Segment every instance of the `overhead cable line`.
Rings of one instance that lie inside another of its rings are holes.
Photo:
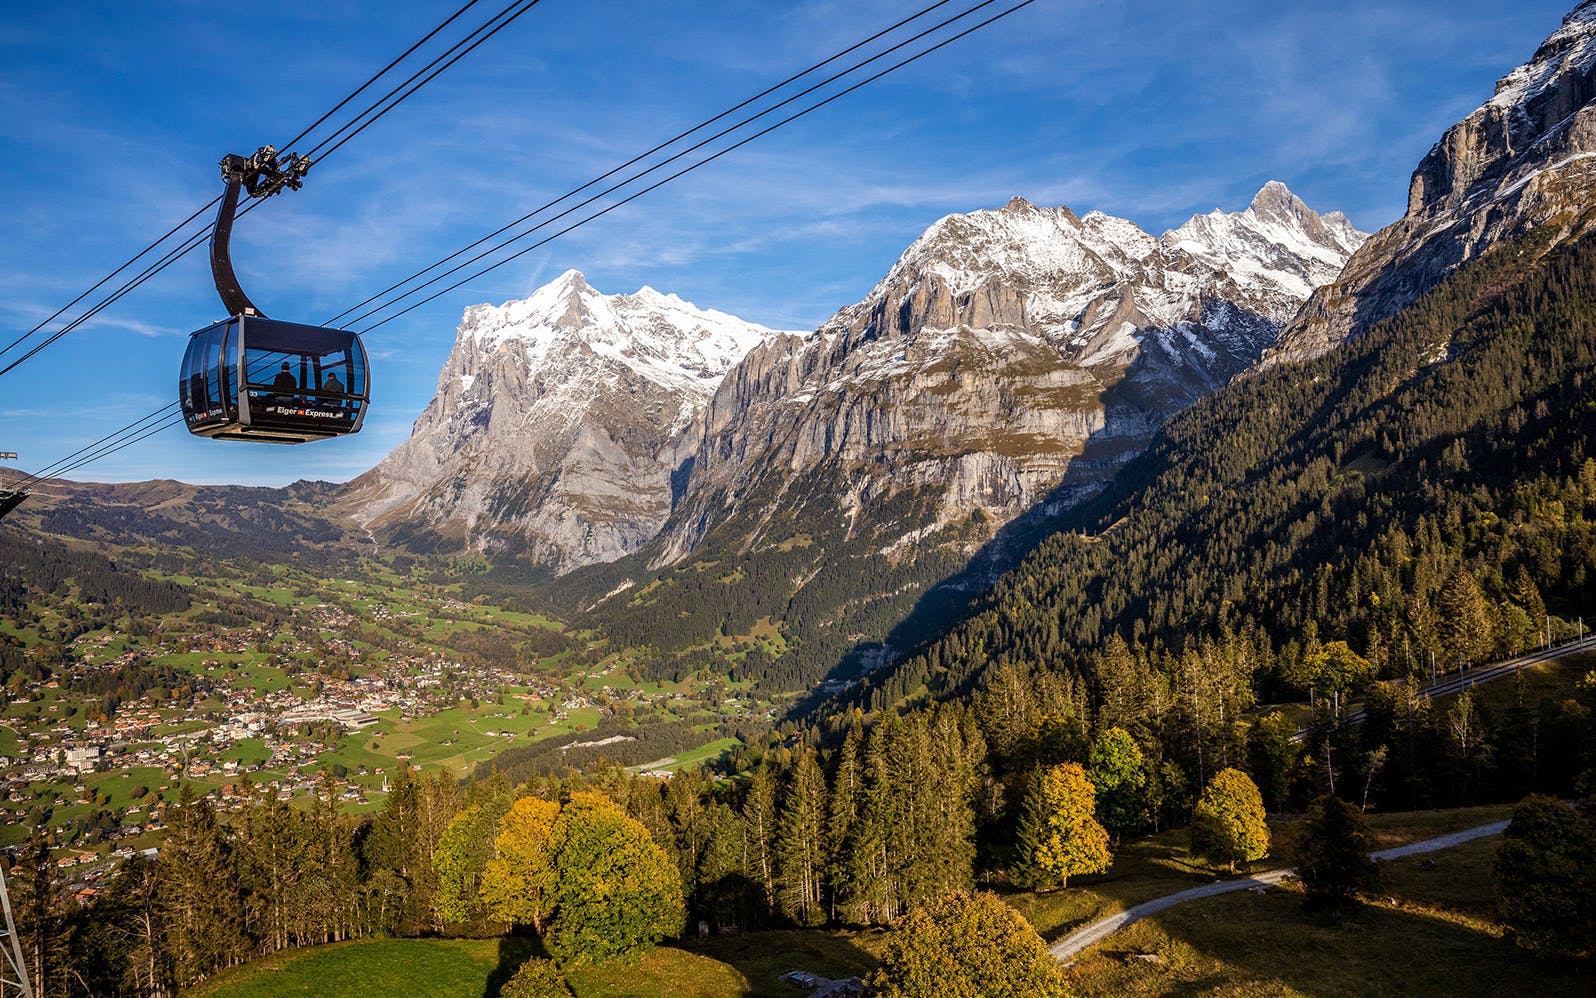
[[[374,74],[327,112],[280,147],[287,150],[297,143],[343,108],[382,77],[462,15],[481,0],[470,0],[380,70]]]
[[[541,0],[514,0],[410,77],[366,108],[319,143],[312,152],[317,152],[368,115],[373,115],[319,156],[325,157],[397,106],[504,27],[525,13]],[[169,253],[154,265],[21,357],[0,370],[2,376],[86,322],[195,248],[210,229],[204,227],[188,238],[178,251]],[[48,318],[0,349],[0,357],[32,336],[180,231],[221,200],[220,194]],[[345,97],[331,109],[285,144],[291,146],[307,136],[481,0],[469,1]],[[384,107],[384,103],[445,59],[446,63]],[[238,213],[243,216],[258,201]]]
[[[444,295],[545,245],[554,240],[627,204],[760,138],[829,104],[984,27],[1004,18],[1036,2],[1036,0],[1022,0],[1004,10],[859,81],[712,154],[602,209],[575,222],[435,293],[373,323],[359,330],[361,334],[370,332]],[[599,195],[542,223],[525,233],[504,242],[494,249],[485,252],[422,285],[388,304],[394,304],[411,294],[444,278],[550,223],[603,196]],[[966,14],[987,6],[996,0],[985,0],[969,10]],[[359,318],[368,318],[383,309],[372,309]],[[949,21],[957,20],[966,15],[962,13]],[[887,51],[889,52],[902,47],[903,43]],[[623,183],[610,190],[626,185]]]
[[[82,447],[51,464],[27,476],[21,483],[24,487],[33,481],[53,477],[57,477],[82,464],[108,455],[116,445],[152,426],[163,417],[175,412],[178,404],[173,402],[159,408],[136,421]],[[166,428],[163,421],[159,428]]]
[[[310,150],[307,156],[318,156],[323,159],[385,115],[457,62],[538,4],[542,0],[516,0],[413,75]],[[449,59],[434,71],[323,152],[319,151],[329,142],[440,62]],[[488,25],[503,18],[501,22],[488,31]],[[455,54],[468,41],[472,42]]]
[[[574,189],[542,205],[444,258],[431,264],[330,318],[322,324],[331,326],[345,316],[372,303],[436,268],[456,258],[566,200],[665,149],[679,141],[749,106],[806,76],[953,1],[939,0],[930,5],[772,86],[730,108],[687,129]]]
[[[1022,0],[983,20],[902,59],[883,69],[867,77],[852,84],[847,87],[816,102],[772,124],[753,134],[743,138],[735,143],[708,156],[648,186],[629,195],[625,198],[573,223],[530,246],[524,248],[512,255],[494,263],[426,298],[411,304],[405,308],[370,325],[361,330],[362,333],[369,332],[452,291],[502,266],[543,246],[557,238],[601,217],[618,208],[651,192],[656,189],[709,163],[782,127],[830,104],[895,71],[913,63],[926,56],[970,35],[976,31],[1005,18],[1036,2],[1036,0]],[[68,470],[76,469],[105,457],[165,429],[181,424],[183,420],[179,417],[168,422],[158,425],[151,429],[146,426],[142,431],[131,425],[102,439],[118,438],[114,441],[99,448],[101,452],[87,453],[67,466]],[[962,13],[942,22],[937,26],[922,32],[909,40],[898,44],[887,50],[858,64],[850,69],[829,78],[826,82],[831,82],[842,76],[847,75],[864,65],[877,60],[882,56],[901,49],[916,40],[921,39],[940,28],[959,20],[976,11],[991,5],[997,0],[982,0],[982,2],[973,6]],[[822,66],[849,52],[861,47],[857,45],[817,65]],[[790,103],[797,98],[791,98],[754,117],[761,117],[768,112]],[[734,112],[739,108],[734,108],[709,121],[712,122]],[[446,274],[412,290],[412,292],[442,279]],[[646,173],[641,173],[618,186],[622,186],[646,175]],[[449,272],[452,273],[487,254],[483,254]],[[823,83],[811,88],[798,96],[800,97],[826,84]],[[144,418],[147,420],[152,417],[159,416],[164,409],[155,412]],[[944,5],[947,0],[932,5],[927,11]],[[751,118],[727,131],[731,131],[755,119]],[[360,307],[358,305],[341,313],[340,317]],[[755,97],[737,107],[741,108],[759,98]],[[899,26],[910,21],[921,15],[916,15],[895,26]],[[701,129],[702,125],[683,134],[690,134]],[[366,316],[370,316],[383,309],[380,308],[367,313]],[[893,29],[887,29],[872,38],[877,38]],[[606,177],[624,168],[624,165],[610,172]],[[645,153],[631,162],[635,163],[637,159],[641,159],[649,155]],[[579,191],[597,182],[596,180],[577,190]],[[501,248],[514,240],[510,240],[495,248]],[[515,239],[521,238],[530,233],[523,233]],[[472,246],[479,245],[490,235]],[[390,306],[403,298],[401,298],[389,303]],[[668,142],[663,144],[659,149],[672,143]],[[567,214],[577,209],[573,208],[563,214]],[[701,147],[705,143],[701,143],[693,149]],[[556,216],[551,221],[564,216]],[[779,89],[779,85],[771,90]],[[768,95],[768,91],[760,96]],[[672,159],[680,158],[680,154]],[[58,475],[65,472],[57,471]],[[806,73],[797,75],[807,75],[807,70]],[[461,255],[457,252],[454,256]],[[533,4],[538,0],[532,0]],[[91,449],[96,445],[90,445]],[[602,176],[599,180],[605,179]],[[421,273],[426,273],[425,269]],[[517,223],[511,223],[512,226]],[[445,260],[454,258],[450,257]]]
[[[48,477],[58,477],[87,464],[96,461],[143,439],[152,433],[179,425],[181,419],[166,422],[154,427],[151,433],[140,433],[151,428],[153,422],[168,414],[178,414],[180,404],[175,401],[159,407],[143,417],[84,446],[51,464],[25,476],[21,483],[22,488],[34,481]],[[253,370],[245,372],[245,380],[271,366],[272,359],[263,359]]]
[[[65,312],[113,279],[133,264],[215,205],[222,199],[220,194],[201,207],[92,286],[32,328],[19,336],[0,350],[0,357],[4,354],[38,332]]]

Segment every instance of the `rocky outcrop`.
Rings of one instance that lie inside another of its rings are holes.
[[[1315,293],[1268,354],[1266,364],[1318,355],[1407,306],[1453,269],[1506,239],[1546,227],[1545,249],[1582,234],[1596,224],[1591,210],[1596,198],[1596,0],[1578,5],[1528,62],[1498,81],[1494,97],[1447,131],[1420,163],[1411,180],[1407,215],[1370,238],[1335,282]]]
[[[1067,503],[1099,488],[1121,464],[1141,450],[1164,420],[1251,365],[1316,286],[1332,280],[1363,238],[1341,214],[1317,215],[1279,183],[1270,183],[1243,212],[1202,215],[1157,239],[1126,220],[1094,212],[1079,217],[1068,208],[1039,208],[1017,197],[1002,209],[945,217],[918,239],[864,301],[844,309],[812,335],[778,337],[761,344],[727,375],[696,424],[687,490],[652,551],[656,564],[681,559],[717,525],[742,512],[741,496],[780,494],[785,485],[823,467],[842,483],[841,513],[853,517],[905,490],[930,490],[939,496],[930,522],[912,525],[916,533],[979,511],[1000,523],[1046,499]],[[758,519],[775,509],[743,510]]]
[[[453,350],[440,375],[435,397],[415,423],[411,437],[345,490],[339,506],[375,535],[413,547],[505,550],[523,553],[529,561],[559,571],[625,556],[655,535],[671,509],[672,481],[680,439],[731,365],[772,330],[644,288],[632,295],[605,296],[589,287],[581,274],[571,270],[523,301],[469,307],[459,326]]]

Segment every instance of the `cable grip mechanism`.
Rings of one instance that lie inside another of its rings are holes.
[[[211,267],[217,292],[229,316],[248,315],[264,317],[241,288],[230,259],[230,238],[241,192],[263,199],[288,189],[299,190],[312,163],[310,158],[291,153],[280,156],[274,146],[261,146],[250,158],[232,154],[223,157],[219,164],[226,187],[217,214],[210,240]]]

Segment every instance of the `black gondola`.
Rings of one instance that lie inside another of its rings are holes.
[[[264,147],[249,159],[228,155],[220,164],[227,184],[211,238],[211,262],[216,288],[230,317],[191,334],[178,385],[187,428],[196,435],[221,439],[296,443],[359,432],[369,398],[369,374],[365,350],[355,332],[269,319],[258,310],[240,288],[230,262],[229,246],[231,230],[241,190],[262,198],[299,185],[310,162],[292,154],[281,162],[272,147]]]

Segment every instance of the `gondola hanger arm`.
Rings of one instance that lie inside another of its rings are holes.
[[[217,215],[210,241],[211,266],[216,289],[229,316],[244,315],[265,316],[242,290],[232,265],[230,255],[230,238],[241,192],[262,200],[288,189],[299,190],[312,163],[309,158],[290,153],[280,156],[272,145],[261,146],[251,158],[232,154],[223,157],[219,164],[226,187]]]

